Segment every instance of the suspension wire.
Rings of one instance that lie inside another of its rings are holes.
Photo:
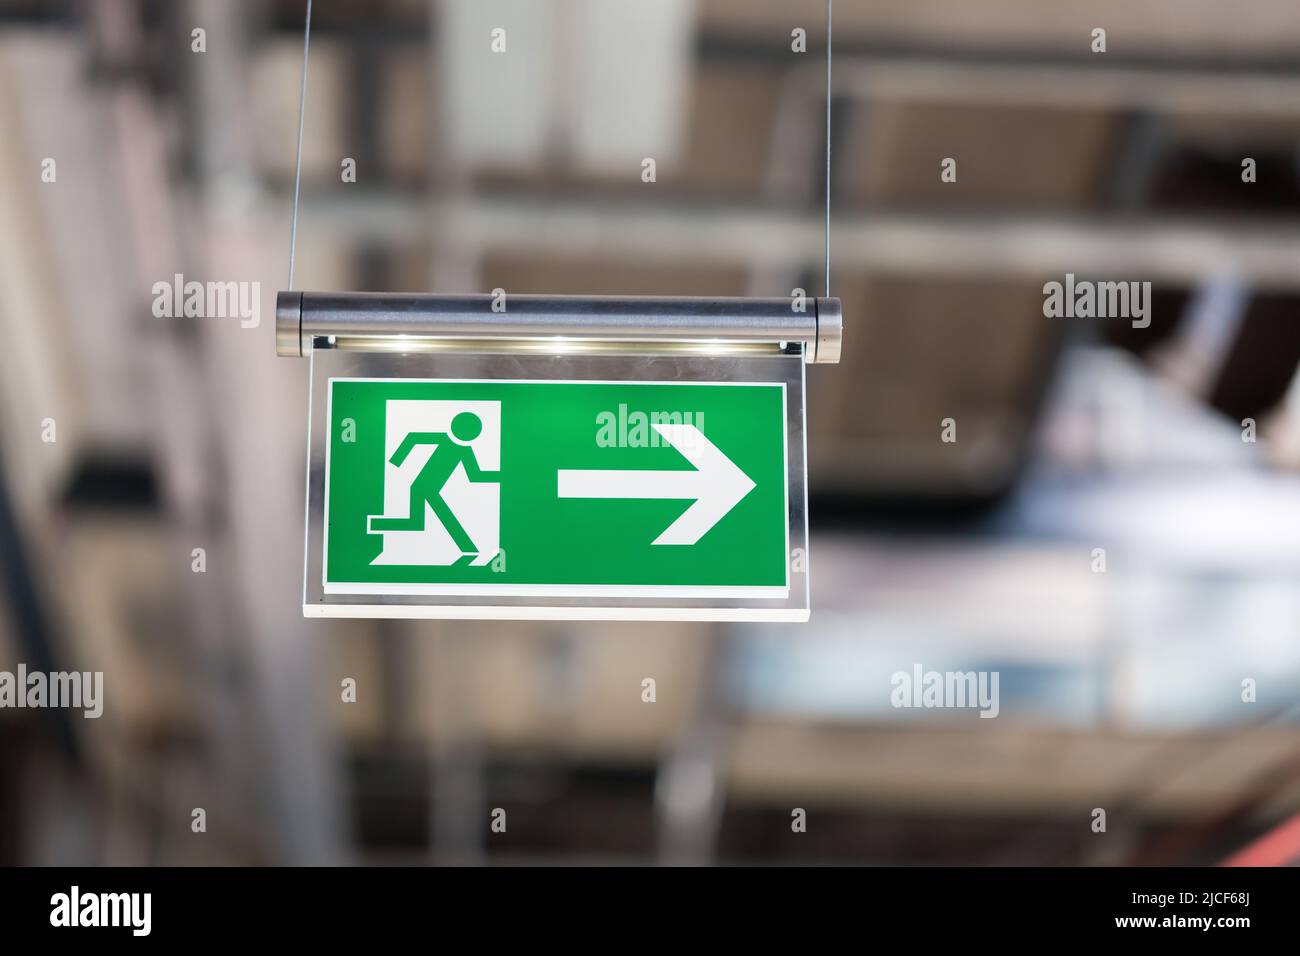
[[[826,72],[826,159],[825,182],[825,267],[824,294],[828,299],[831,295],[831,181],[832,159],[832,57],[833,35],[833,0],[827,0],[827,49]]]
[[[312,0],[307,0],[304,40],[304,48],[301,80],[294,185],[288,279],[287,291],[293,290],[301,178],[304,124],[305,118],[305,103],[307,87],[308,64],[312,10]]]

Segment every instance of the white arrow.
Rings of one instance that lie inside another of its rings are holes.
[[[642,499],[695,499],[693,503],[654,541],[654,545],[693,545],[728,513],[755,487],[755,483],[693,425],[652,423],[651,427],[694,466],[693,470],[656,471],[642,470],[558,470],[558,497],[563,498]]]

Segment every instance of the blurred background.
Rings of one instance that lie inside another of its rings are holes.
[[[0,710],[0,862],[11,864],[518,863],[1174,864],[1300,860],[1300,696],[1300,7],[1292,0],[872,0],[836,3],[834,292],[845,300],[844,362],[809,368],[813,619],[807,626],[307,621],[300,616],[307,363],[274,357],[274,293],[286,283],[304,0],[0,0],[0,670],[103,670],[104,717],[67,710]],[[823,0],[315,0],[295,286],[309,290],[765,295],[821,292],[825,21]],[[1152,323],[1043,317],[1043,284],[1066,276],[1153,282]],[[1000,715],[891,707],[891,675],[914,668],[999,673]],[[153,285],[185,279],[260,283],[260,321],[156,317]],[[506,29],[506,54],[489,51],[494,28]],[[492,809],[507,811],[506,833],[491,832]]]

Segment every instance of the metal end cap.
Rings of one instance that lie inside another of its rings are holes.
[[[838,364],[841,358],[843,325],[841,300],[837,298],[817,298],[816,303],[817,333],[814,347],[810,356],[810,362],[817,364]]]
[[[276,354],[282,357],[303,357],[302,349],[301,326],[303,294],[299,292],[281,291],[277,293],[275,333],[276,337]]]

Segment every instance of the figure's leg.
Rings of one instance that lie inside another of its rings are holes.
[[[425,502],[431,498],[429,485],[418,477],[411,485],[409,493],[408,516],[404,518],[392,518],[378,517],[372,518],[370,527],[372,532],[394,531],[422,531],[425,527]]]
[[[477,553],[477,549],[474,543],[465,530],[460,524],[449,507],[440,495],[435,494],[428,499],[430,506],[438,518],[462,552],[471,553]]]

